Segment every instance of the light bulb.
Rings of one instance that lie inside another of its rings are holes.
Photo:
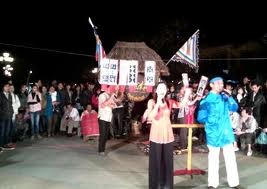
[[[5,57],[9,57],[10,54],[6,52],[7,53],[3,53],[4,58]]]

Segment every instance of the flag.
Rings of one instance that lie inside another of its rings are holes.
[[[197,30],[183,45],[176,53],[171,59],[173,61],[178,61],[187,64],[191,67],[197,70],[198,70],[198,57],[199,55],[198,46],[199,30]]]
[[[106,54],[104,50],[100,39],[98,34],[97,33],[97,28],[93,23],[90,17],[89,18],[88,20],[93,30],[96,40],[96,49],[95,58],[98,63],[98,67],[100,67],[100,63],[102,59],[106,57]]]
[[[96,60],[98,63],[99,65],[101,61],[101,60],[106,57],[106,54],[102,45],[101,40],[100,40],[98,35],[96,34],[95,33],[96,41],[96,52],[95,56]]]

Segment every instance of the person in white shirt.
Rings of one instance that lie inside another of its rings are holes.
[[[110,87],[108,87],[107,90],[99,95],[99,110],[98,114],[99,122],[99,129],[100,133],[99,142],[99,147],[98,152],[99,150],[99,155],[105,155],[105,149],[106,141],[107,141],[110,129],[110,125],[112,118],[112,108],[114,105],[114,101],[112,100],[113,98],[111,94]]]
[[[230,119],[232,127],[234,131],[235,136],[235,140],[233,144],[234,146],[234,151],[239,151],[238,145],[237,142],[237,137],[236,133],[235,133],[240,124],[240,117],[239,113],[235,112],[230,112]]]
[[[73,134],[73,128],[78,129],[79,127],[80,122],[80,118],[78,110],[75,108],[74,108],[72,104],[67,104],[67,111],[69,112],[69,116],[68,116],[64,119],[66,119],[66,125],[68,126],[68,130],[67,132],[68,136],[72,136]]]
[[[15,89],[13,85],[10,85],[10,93],[12,97],[12,104],[13,110],[14,112],[12,117],[12,121],[15,121],[15,118],[18,113],[18,110],[20,106],[21,106],[20,101],[18,97],[14,92]]]
[[[252,145],[254,141],[253,141],[255,134],[256,129],[258,128],[258,124],[256,120],[252,115],[252,109],[248,107],[245,107],[241,112],[241,114],[240,121],[235,133],[240,140],[241,142],[241,148],[245,148],[245,145],[247,145],[248,149],[247,154],[247,156],[251,156],[253,152],[252,151],[251,145]]]

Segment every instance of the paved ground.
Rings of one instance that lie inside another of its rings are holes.
[[[108,155],[104,157],[97,155],[96,143],[83,143],[81,139],[77,138],[45,138],[39,141],[32,142],[26,141],[18,144],[17,150],[5,152],[0,155],[0,189],[116,189],[144,189],[148,188],[148,156],[144,155],[138,148],[135,141],[128,142],[121,140],[110,140],[108,146]],[[241,184],[249,189],[267,189],[267,160],[266,156],[258,156],[248,157],[240,152],[237,155]],[[192,179],[188,176],[176,176],[174,180],[175,188],[187,189],[192,188],[199,189],[207,187],[207,175],[202,176],[196,176]],[[193,153],[193,168],[199,168],[207,170],[207,153]],[[174,157],[175,165],[175,169],[185,168],[186,162],[186,155],[178,155]],[[227,188],[225,168],[222,160],[220,172],[221,182],[220,188]]]

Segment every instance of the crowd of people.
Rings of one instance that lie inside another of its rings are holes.
[[[267,105],[266,101],[267,97],[267,80],[264,84],[254,80],[251,81],[248,77],[244,77],[242,82],[238,83],[231,81],[226,81],[222,93],[226,93],[232,96],[238,105],[238,110],[235,112],[229,111],[232,127],[236,136],[235,147],[236,152],[241,148],[243,150],[247,147],[247,155],[251,156],[253,152],[252,151],[251,145],[255,144],[256,136],[262,131],[266,131],[267,123]],[[191,122],[198,123],[197,114],[199,111],[199,104],[208,94],[211,89],[208,84],[202,97],[197,95],[198,81],[193,81],[189,87],[186,87],[182,85],[170,85],[167,97],[181,103],[180,109],[172,109],[171,118],[172,123],[193,123]],[[187,150],[187,129],[174,130],[176,141],[179,145],[181,151]],[[203,130],[196,129],[194,133],[194,137],[204,142],[206,138]]]
[[[241,144],[247,145],[247,156],[252,156],[252,146],[255,142],[256,135],[255,130],[266,127],[266,96],[267,82],[264,87],[256,81],[250,82],[248,78],[244,78],[243,84],[234,87],[232,82],[224,82],[223,78],[219,77],[215,77],[210,80],[207,88],[204,94],[197,94],[198,88],[197,82],[190,85],[181,85],[177,93],[175,87],[171,85],[167,95],[167,85],[161,82],[157,87],[155,97],[148,102],[146,111],[143,116],[143,121],[150,125],[149,150],[149,188],[173,188],[173,181],[172,177],[173,165],[172,155],[174,139],[173,129],[171,127],[171,122],[175,123],[186,124],[199,123],[204,124],[205,138],[209,153],[208,158],[208,188],[217,188],[219,185],[219,160],[220,150],[223,149],[228,183],[231,188],[241,189],[243,188],[240,184],[235,152],[239,150],[238,145],[238,139],[241,139]],[[180,146],[181,150],[187,150],[187,137],[186,128],[181,128],[178,133]],[[262,129],[262,133],[266,135],[266,129]]]
[[[149,175],[151,188],[163,185],[171,189],[172,181],[171,176],[173,168],[171,163],[173,151],[173,142],[177,143],[181,152],[187,151],[187,128],[172,129],[170,124],[177,124],[203,123],[205,127],[205,132],[201,129],[195,129],[194,138],[202,143],[206,142],[209,150],[209,172],[213,172],[209,176],[209,184],[216,189],[219,183],[217,175],[217,168],[219,149],[223,147],[228,167],[236,167],[235,158],[232,152],[246,149],[246,155],[251,156],[257,143],[266,144],[262,140],[265,135],[267,145],[267,81],[264,83],[244,77],[241,83],[229,81],[223,82],[223,78],[217,77],[209,82],[202,95],[197,94],[199,81],[191,81],[189,86],[184,86],[182,81],[178,84],[159,84],[157,90],[149,96],[146,103],[141,103],[148,108],[138,112],[143,116],[139,116],[132,110],[134,103],[129,101],[126,94],[115,88],[107,87],[105,91],[101,91],[100,87],[94,83],[78,84],[68,84],[53,82],[49,85],[43,84],[41,80],[30,86],[22,85],[18,93],[15,93],[15,87],[10,83],[4,84],[0,96],[0,153],[6,150],[11,150],[15,149],[17,141],[22,141],[27,137],[31,140],[39,140],[45,137],[65,136],[70,137],[77,135],[83,138],[85,142],[92,139],[98,142],[98,149],[99,155],[105,155],[106,143],[109,138],[121,138],[129,135],[131,130],[130,119],[138,117],[150,134],[149,140],[150,168]],[[228,181],[230,186],[240,185],[237,172]],[[157,174],[164,168],[165,174]],[[262,138],[257,139],[258,135]]]
[[[66,84],[53,82],[49,85],[43,84],[40,80],[30,87],[23,84],[15,94],[14,84],[7,84],[3,86],[1,96],[1,111],[0,115],[1,125],[1,150],[6,149],[14,149],[16,140],[23,140],[27,135],[32,140],[44,137],[52,137],[55,135],[63,135],[72,136],[75,134],[84,136],[88,140],[90,134],[82,133],[81,128],[85,127],[84,131],[96,132],[91,135],[97,136],[101,127],[101,123],[96,120],[107,120],[111,126],[106,132],[114,138],[119,138],[130,133],[129,119],[130,113],[129,107],[133,105],[127,99],[128,96],[118,91],[108,91],[102,92],[99,86],[93,83],[79,84]],[[239,107],[238,112],[230,112],[233,128],[235,129],[236,139],[235,147],[236,151],[240,148],[245,149],[244,143],[248,145],[248,155],[252,155],[251,144],[246,143],[253,143],[252,139],[255,138],[255,133],[261,128],[265,128],[266,123],[264,121],[266,113],[267,82],[261,83],[254,81],[250,81],[249,77],[244,77],[242,82],[239,85],[232,82],[225,82],[225,90],[232,95],[237,102]],[[198,81],[192,81],[189,87],[184,87],[181,82],[179,85],[169,84],[166,98],[181,102],[181,108],[171,109],[171,123],[182,123],[197,122],[196,115],[200,100],[208,94],[209,90],[209,86],[205,89],[204,96],[201,97],[196,94],[198,87]],[[178,144],[181,151],[187,151],[187,129],[174,129],[175,136],[175,140]],[[204,142],[205,139],[203,130],[199,129],[194,132],[194,137]],[[99,96],[101,101],[105,101],[110,98],[112,100],[108,106],[99,105]],[[145,129],[147,121],[143,116],[143,120]],[[88,125],[93,125],[98,129],[91,129]],[[131,117],[141,117],[136,114]],[[244,133],[245,130],[251,133]],[[109,116],[109,118],[101,118]]]
[[[92,139],[97,141],[101,131],[101,120],[99,126],[98,117],[100,121],[103,116],[109,116],[112,123],[113,128],[107,127],[109,132],[113,138],[119,138],[128,134],[129,130],[124,123],[124,119],[127,118],[128,110],[126,105],[126,101],[123,94],[117,91],[112,94],[112,109],[109,115],[105,111],[103,115],[103,108],[99,104],[106,92],[100,95],[101,91],[98,85],[90,83],[75,85],[65,84],[54,81],[49,85],[43,84],[41,80],[30,86],[22,85],[17,93],[15,93],[15,86],[11,83],[7,83],[3,85],[2,91],[0,97],[0,151],[15,149],[17,141],[23,141],[26,137],[31,140],[40,139],[44,137],[65,136],[71,137],[75,135],[82,136],[85,142]],[[102,144],[102,137],[100,137],[100,144]]]

